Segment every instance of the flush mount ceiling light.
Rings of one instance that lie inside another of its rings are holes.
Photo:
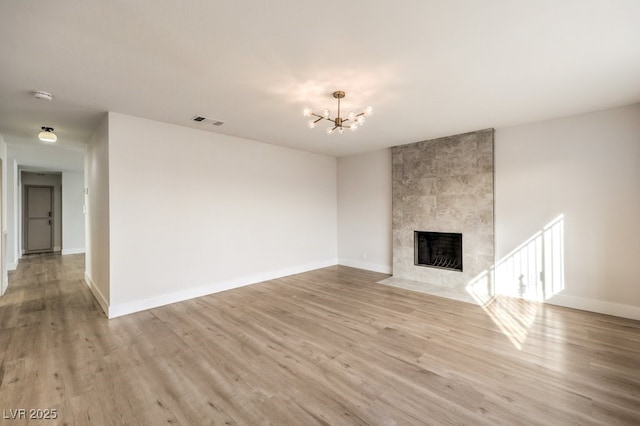
[[[372,115],[372,107],[368,106],[361,113],[356,113],[352,111],[348,113],[347,118],[342,118],[340,108],[340,100],[345,97],[345,91],[335,91],[332,96],[338,100],[338,109],[336,118],[331,118],[331,114],[329,109],[324,109],[321,114],[314,113],[310,108],[305,108],[303,114],[306,117],[312,117],[308,122],[308,127],[312,129],[315,128],[318,122],[325,119],[332,122],[334,125],[327,128],[327,134],[332,134],[337,131],[341,134],[345,128],[354,131],[365,122],[365,117]]]
[[[42,131],[40,132],[38,136],[41,141],[46,142],[52,143],[57,141],[57,136],[53,133],[54,129],[50,127],[41,127]]]

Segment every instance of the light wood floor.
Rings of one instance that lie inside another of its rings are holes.
[[[11,277],[8,293],[0,299],[0,409],[56,408],[60,417],[54,422],[32,421],[28,424],[183,424],[294,424],[468,424],[473,425],[640,424],[640,322],[555,307],[501,300],[487,310],[477,306],[376,284],[385,275],[337,266],[212,295],[107,321],[82,281],[83,255],[26,257]],[[1,424],[27,424],[24,420],[13,422],[3,419]]]

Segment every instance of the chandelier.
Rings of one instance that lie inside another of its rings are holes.
[[[329,109],[324,109],[321,114],[314,113],[310,108],[305,108],[303,114],[306,117],[311,117],[307,124],[309,128],[314,129],[321,120],[327,120],[332,122],[333,126],[328,127],[326,131],[328,134],[332,134],[337,131],[338,133],[342,134],[345,128],[355,131],[365,122],[365,117],[372,115],[372,107],[370,106],[366,107],[362,112],[356,113],[352,111],[347,114],[346,118],[341,118],[340,104],[340,100],[345,97],[345,91],[335,91],[332,96],[338,100],[338,106],[337,115],[335,118],[331,118],[331,114]]]
[[[46,142],[56,142],[57,140],[57,136],[53,133],[54,129],[50,127],[41,127],[42,131],[38,135],[40,140]]]

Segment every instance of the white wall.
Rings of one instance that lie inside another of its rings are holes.
[[[62,179],[62,255],[69,254],[83,253],[85,250],[85,217],[83,209],[84,203],[84,172],[62,172]]]
[[[43,143],[38,141],[34,143],[14,144],[8,144],[8,155],[16,160],[19,166],[34,171],[55,171],[59,172],[66,171],[75,171],[82,172],[84,164],[84,157],[85,151],[80,147],[57,144]]]
[[[392,256],[392,213],[391,209],[392,191],[392,173],[391,150],[385,149],[338,159],[338,255],[340,264],[365,269],[391,274]]]
[[[111,317],[267,279],[335,264],[337,260],[336,160],[333,158],[115,113],[109,113],[110,302],[109,313]]]
[[[19,211],[18,207],[19,203],[20,186],[19,182],[18,165],[15,159],[11,155],[8,148],[7,152],[6,171],[7,182],[6,186],[7,192],[7,227],[6,260],[8,270],[16,270],[20,256],[19,251],[19,226],[18,221]]]
[[[2,135],[0,133],[0,159],[1,163],[0,184],[0,213],[1,217],[0,226],[0,257],[2,260],[0,270],[0,296],[4,294],[8,286],[8,277],[7,252],[6,241],[8,204],[7,191],[7,145]]]
[[[24,201],[25,189],[26,185],[38,185],[53,186],[53,251],[61,251],[62,233],[62,177],[60,173],[33,173],[23,171],[21,175],[21,191]],[[24,206],[20,203],[19,210],[22,218],[24,214]],[[22,232],[20,238],[22,238],[22,247],[25,248],[24,232]],[[24,220],[22,222],[24,227]]]
[[[85,221],[86,236],[85,279],[102,308],[107,314],[110,298],[110,262],[109,211],[109,149],[108,140],[109,134],[108,117],[106,116],[88,144],[85,159],[85,184],[88,191],[85,200],[87,211]]]
[[[548,301],[566,306],[640,319],[640,273],[636,265],[640,257],[640,105],[626,107],[529,125],[496,130],[496,251],[499,270],[502,259],[509,258],[513,250],[527,252],[528,256],[520,256],[517,263],[521,265],[526,257],[540,251],[535,240],[519,250],[520,246],[542,230],[541,245],[550,242],[544,236],[544,227],[561,214],[562,227],[555,239],[565,245],[555,262],[560,268],[556,271],[545,270],[547,280],[553,279],[565,288]],[[518,275],[526,282],[530,274],[518,271],[495,281],[498,288],[514,289]]]

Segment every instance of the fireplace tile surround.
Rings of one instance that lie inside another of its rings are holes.
[[[491,270],[494,260],[494,133],[493,128],[469,133],[393,147],[392,152],[393,276],[382,283],[469,302],[474,302],[466,287],[482,273]],[[414,264],[414,231],[454,233],[463,233],[463,256],[464,268],[463,272],[425,267]]]

